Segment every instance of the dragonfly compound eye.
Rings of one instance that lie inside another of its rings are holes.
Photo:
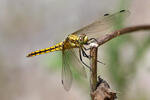
[[[87,43],[88,39],[88,38],[89,37],[85,36],[83,41],[85,42],[83,43]]]

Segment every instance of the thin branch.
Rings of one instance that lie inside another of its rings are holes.
[[[101,80],[100,78],[98,82],[97,81],[97,62],[98,46],[99,46],[118,36],[128,33],[137,31],[142,30],[150,30],[150,25],[141,25],[139,26],[134,26],[120,29],[113,32],[109,34],[107,34],[101,37],[97,40],[97,46],[93,45],[95,46],[89,46],[91,47],[90,52],[91,59],[90,60],[91,69],[90,80],[91,92],[91,96],[92,100],[114,100],[116,97],[116,93],[111,90],[107,82],[105,81],[100,82]],[[99,83],[98,85],[97,87],[97,83]]]
[[[138,26],[133,26],[120,29],[113,32],[109,34],[106,34],[98,39],[98,44],[99,46],[114,38],[121,35],[133,32],[143,30],[150,30],[150,25],[140,25]]]
[[[91,47],[90,52],[91,59],[90,60],[91,71],[90,72],[90,81],[91,93],[92,93],[96,90],[97,78],[97,52],[98,54],[97,50],[98,52],[97,48],[98,49],[97,47]],[[91,96],[92,100],[94,100],[93,96]]]
[[[97,79],[97,52],[98,54],[97,49],[99,48],[94,47],[92,49],[91,47],[90,53],[91,57],[91,61],[90,64],[92,68],[91,69],[91,77],[92,81],[91,79],[91,83],[92,87],[91,85],[91,91],[94,91],[96,87]]]

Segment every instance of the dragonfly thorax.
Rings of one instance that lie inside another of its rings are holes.
[[[71,46],[76,47],[78,47],[87,43],[88,41],[88,37],[84,34],[78,36],[76,35],[71,35],[73,34],[70,35],[67,37],[69,42]]]

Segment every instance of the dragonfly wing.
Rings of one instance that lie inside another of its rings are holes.
[[[65,90],[68,91],[70,90],[72,82],[72,73],[68,62],[66,62],[70,59],[67,59],[66,50],[62,50],[62,83],[64,87]]]
[[[88,37],[96,38],[101,36],[102,34],[106,34],[105,33],[114,31],[113,28],[113,27],[115,24],[115,22],[116,20],[121,18],[124,17],[128,16],[130,13],[128,10],[123,10],[121,11],[110,15],[108,14],[100,18],[99,18],[94,22],[86,26],[81,29],[80,29],[77,31],[71,34],[81,35],[79,34],[87,34]]]
[[[86,73],[85,69],[83,65],[79,59],[79,58],[76,53],[79,53],[74,51],[76,50],[74,49],[62,49],[62,83],[65,89],[65,90],[69,91],[72,83],[72,76],[71,67],[74,69],[80,74],[85,77],[86,77]],[[67,46],[69,46],[68,44]],[[70,46],[69,48],[71,48]],[[65,43],[64,44],[65,46]]]
[[[83,76],[83,77],[87,77],[86,73],[85,68],[79,59],[79,56],[76,55],[79,55],[79,50],[77,51],[74,49],[70,49],[71,57],[72,62],[71,60],[71,62],[73,67],[77,70],[77,72]]]

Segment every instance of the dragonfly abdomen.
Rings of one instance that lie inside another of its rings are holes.
[[[61,42],[57,44],[48,48],[43,49],[32,52],[27,55],[27,57],[30,57],[43,54],[51,52],[56,51],[62,50],[62,42]]]

